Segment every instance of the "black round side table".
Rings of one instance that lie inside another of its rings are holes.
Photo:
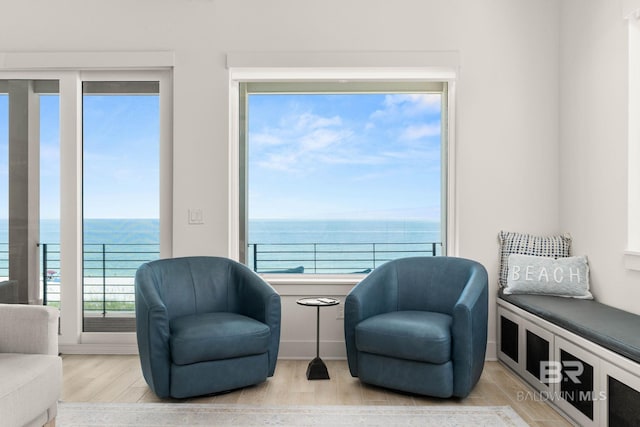
[[[299,299],[295,302],[300,305],[316,307],[317,309],[317,326],[316,330],[317,334],[316,341],[316,356],[309,364],[307,370],[307,380],[330,379],[326,365],[319,356],[320,313],[320,307],[333,306],[340,304],[340,300],[330,297],[308,297]]]

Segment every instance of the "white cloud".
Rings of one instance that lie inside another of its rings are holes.
[[[440,155],[439,149],[435,148],[421,147],[412,148],[406,147],[401,150],[393,151],[387,151],[382,153],[387,159],[397,161],[417,160],[424,161],[430,161],[437,160]]]
[[[288,171],[297,169],[297,155],[293,153],[270,153],[263,159],[258,161],[257,164],[262,167],[269,169],[277,170],[282,171]]]
[[[413,125],[409,126],[402,132],[401,137],[404,140],[417,140],[425,137],[429,137],[436,136],[440,135],[441,129],[440,123],[428,123],[430,124]]]
[[[412,116],[428,112],[436,113],[440,111],[441,107],[441,94],[430,93],[428,94],[395,94],[385,95],[384,108],[375,111],[370,118],[372,120],[393,119],[405,116]]]
[[[250,144],[257,144],[261,145],[270,146],[280,145],[285,142],[279,137],[270,132],[261,132],[263,133],[258,133],[250,135]]]
[[[257,143],[269,151],[263,153],[263,158],[257,161],[258,165],[266,168],[283,171],[302,171],[313,167],[319,163],[337,163],[345,149],[345,142],[353,135],[352,131],[343,125],[343,121],[340,116],[325,117],[306,112],[298,115],[289,115],[281,120],[278,127],[265,130],[251,136],[251,143]]]
[[[303,134],[298,137],[291,140],[286,144],[266,154],[263,160],[258,161],[258,164],[263,167],[283,171],[300,171],[307,170],[314,167],[320,163],[340,163],[343,159],[344,149],[343,142],[350,137],[351,132],[346,130],[317,129],[307,134]]]
[[[441,95],[433,93],[434,94],[393,94],[385,96],[385,105],[389,107],[401,105],[408,106],[414,106],[421,110],[439,111],[441,104]]]
[[[338,144],[348,138],[353,133],[347,129],[340,129],[334,130],[330,129],[318,128],[311,132],[300,137],[300,150],[303,152],[322,150],[331,146]]]
[[[342,119],[338,116],[328,117],[324,117],[320,116],[310,113],[303,113],[296,117],[294,123],[295,123],[294,128],[304,130],[324,128],[329,127],[338,126],[342,125]],[[286,125],[284,122],[282,125]]]

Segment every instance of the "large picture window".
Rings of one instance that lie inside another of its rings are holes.
[[[366,273],[388,260],[406,256],[434,256],[446,253],[447,84],[438,82],[282,83],[261,82],[240,84],[241,147],[240,152],[240,258],[258,273],[331,273],[335,274]]]

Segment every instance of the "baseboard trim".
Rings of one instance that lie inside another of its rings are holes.
[[[115,354],[127,355],[138,354],[137,344],[90,343],[84,343],[82,344],[59,344],[59,352],[63,354]],[[316,354],[316,341],[303,341],[288,340],[281,341],[280,345],[278,359],[302,360],[307,359],[311,360]],[[346,359],[346,351],[344,341],[320,341],[320,357],[329,360],[342,360]],[[485,358],[486,361],[497,361],[496,346],[496,341],[489,341],[487,345],[487,350]]]
[[[280,345],[278,358],[287,359],[313,359],[316,355],[316,341],[307,340],[299,341],[292,341],[281,341]],[[344,341],[320,341],[319,354],[322,359],[346,359],[346,350]]]
[[[128,355],[138,354],[138,349],[136,344],[108,344],[85,343],[81,344],[59,344],[59,352],[62,354],[115,354]]]
[[[496,361],[498,360],[497,355],[497,342],[495,341],[488,341],[487,344],[487,348],[485,356],[485,360],[488,361]]]

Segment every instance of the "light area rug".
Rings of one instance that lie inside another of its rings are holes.
[[[446,427],[457,426],[490,427],[524,427],[528,425],[510,406],[302,406],[244,405],[218,404],[169,403],[59,403],[56,427],[103,426],[115,427],[176,426],[232,426],[237,427],[260,426],[332,426],[370,426],[391,427],[395,426]]]

